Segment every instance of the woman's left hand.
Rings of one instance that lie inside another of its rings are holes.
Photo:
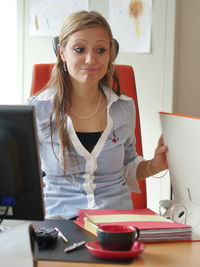
[[[151,161],[151,172],[155,174],[168,168],[167,158],[166,157],[166,153],[168,150],[168,149],[164,144],[163,137],[161,134],[161,138],[160,136],[157,147],[155,151],[154,157]]]

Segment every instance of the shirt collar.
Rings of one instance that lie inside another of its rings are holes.
[[[36,97],[38,100],[45,101],[53,100],[55,93],[55,89],[51,88],[47,88],[49,89],[46,89],[42,92],[39,94],[35,96],[33,96],[34,99]]]
[[[129,101],[133,99],[129,97],[123,94],[122,94],[119,96],[111,89],[109,87],[105,86],[104,85],[102,89],[107,99],[108,106],[113,105],[111,104],[119,100]]]
[[[104,86],[103,85],[102,89],[107,99],[108,106],[109,105],[113,105],[111,104],[119,100],[130,101],[131,98],[123,94],[122,93],[119,97],[112,89],[108,88],[110,87]],[[55,89],[53,88],[48,88],[38,95],[37,94],[37,99],[39,100],[46,101],[53,100],[53,99],[55,95]]]

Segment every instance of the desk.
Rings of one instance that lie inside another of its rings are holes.
[[[43,257],[43,254],[38,254],[38,258],[37,267],[81,267],[114,267],[131,266],[138,267],[136,266],[161,267],[200,267],[200,242],[178,242],[162,243],[146,244],[146,247],[144,251],[139,257],[134,259],[130,263],[124,262],[120,264],[113,262],[108,263],[97,259],[97,261],[91,260],[89,263],[86,256],[91,254],[85,249],[87,248],[81,249],[80,253],[79,251],[70,252],[75,254],[70,255],[75,260],[67,261],[67,259],[62,252],[66,246],[61,240],[57,245],[58,249],[56,253],[52,249],[52,251],[49,258]],[[40,226],[53,227],[57,226],[69,239],[76,242],[84,239],[88,241],[93,240],[95,237],[74,224],[72,221],[59,221],[47,220],[41,223],[34,223],[35,226]],[[50,259],[56,259],[55,256],[57,252],[60,256],[60,261],[49,260]],[[75,262],[77,260],[81,260],[81,262]],[[44,259],[49,259],[47,260],[42,260]]]
[[[143,253],[138,258],[134,259],[132,263],[127,265],[115,264],[90,263],[70,262],[43,261],[39,261],[37,264],[37,267],[68,267],[66,266],[75,267],[111,267],[132,266],[137,267],[137,266],[160,267],[200,267],[200,242],[179,242],[177,243],[173,243],[147,244],[145,249]]]

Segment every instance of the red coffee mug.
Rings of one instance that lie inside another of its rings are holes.
[[[136,227],[120,225],[104,225],[106,226],[102,226],[97,229],[97,238],[99,242],[102,247],[103,248],[107,250],[112,250],[121,251],[130,250],[136,240],[138,240],[140,233],[139,229]]]

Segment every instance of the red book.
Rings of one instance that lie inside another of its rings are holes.
[[[74,223],[78,225],[87,231],[97,236],[97,229],[99,226],[111,224],[135,226],[140,229],[140,236],[139,240],[147,243],[156,242],[183,241],[192,239],[192,228],[191,226],[170,220],[156,213],[149,209],[118,210],[112,210],[106,209],[102,210],[86,209],[80,209],[78,216]]]

